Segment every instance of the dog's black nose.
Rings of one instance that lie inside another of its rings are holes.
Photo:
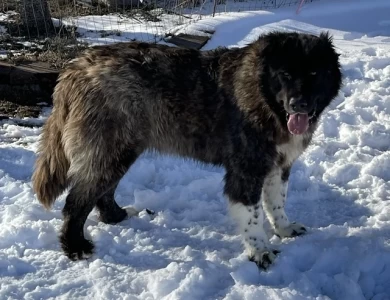
[[[291,107],[293,111],[298,113],[300,112],[305,113],[307,112],[308,104],[303,98],[304,97],[292,97],[290,100],[290,107]]]

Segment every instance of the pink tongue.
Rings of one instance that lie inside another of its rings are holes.
[[[308,114],[300,114],[299,113],[290,115],[287,123],[288,129],[292,134],[302,134],[306,132],[309,126],[309,118]]]

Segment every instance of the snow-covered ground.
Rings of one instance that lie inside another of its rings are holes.
[[[346,1],[328,6],[322,1],[306,6],[299,15],[274,12],[259,12],[236,14],[200,21],[189,29],[213,28],[217,31],[206,47],[242,45],[263,32],[276,29],[316,33],[330,29],[340,54],[344,76],[344,85],[340,94],[324,117],[311,147],[293,166],[288,197],[287,212],[291,219],[304,223],[310,228],[308,234],[297,238],[281,240],[273,236],[272,241],[282,252],[268,272],[260,272],[254,264],[247,261],[232,222],[226,214],[227,206],[222,194],[222,181],[224,170],[176,158],[146,154],[139,159],[122,181],[117,191],[117,199],[120,204],[153,209],[158,213],[152,222],[147,215],[125,221],[117,225],[107,225],[98,222],[96,212],[91,213],[85,229],[96,244],[97,254],[87,261],[71,262],[62,254],[56,237],[62,224],[61,209],[64,204],[64,197],[57,201],[52,212],[45,211],[34,197],[30,181],[40,127],[29,126],[43,123],[48,112],[33,120],[1,121],[0,134],[0,299],[217,299],[364,299],[381,300],[390,299],[390,4],[385,1]]]
[[[157,22],[151,21],[146,21],[142,15],[135,15],[132,17],[120,14],[98,15],[91,15],[79,17],[67,18],[61,21],[54,19],[54,23],[68,25],[77,27],[77,31],[80,36],[78,39],[83,42],[93,45],[106,44],[118,42],[127,42],[135,39],[136,40],[148,42],[159,42],[171,28],[174,28],[183,23],[188,24],[192,19],[173,14],[167,14],[158,9],[149,12],[151,16],[156,18]]]

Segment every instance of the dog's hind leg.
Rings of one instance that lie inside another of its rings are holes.
[[[287,192],[289,172],[290,168],[282,169],[276,166],[268,175],[265,180],[262,195],[264,209],[270,222],[274,228],[276,234],[280,237],[291,237],[300,235],[305,233],[306,231],[305,227],[301,224],[297,223],[291,223],[288,218],[285,212],[285,204]]]
[[[71,260],[75,260],[88,258],[92,255],[93,249],[93,243],[84,238],[84,224],[89,214],[92,210],[95,204],[94,198],[95,192],[83,188],[77,184],[71,188],[67,197],[65,205],[62,211],[64,219],[64,221],[61,232],[60,239],[61,245],[64,252]]]
[[[93,250],[93,246],[92,242],[85,239],[84,234],[84,224],[89,214],[100,199],[111,194],[122,177],[127,171],[130,166],[136,159],[138,155],[132,150],[115,155],[100,156],[103,161],[98,161],[97,156],[93,162],[84,159],[84,164],[81,163],[82,160],[78,161],[79,167],[73,169],[70,177],[72,184],[63,209],[64,222],[60,238],[63,250],[70,259],[75,260],[91,257]],[[116,210],[122,213],[122,217],[126,217],[119,207],[114,206]]]
[[[118,182],[116,185],[100,198],[98,200],[96,206],[99,212],[99,219],[103,222],[109,224],[115,224],[120,222],[129,217],[137,216],[140,212],[134,208],[130,206],[122,208],[116,203],[114,196],[115,192]]]

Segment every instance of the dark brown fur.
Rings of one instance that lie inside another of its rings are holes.
[[[273,67],[275,59],[297,59],[294,53],[285,52],[286,58],[280,57],[281,47],[291,39],[303,45],[297,55],[311,53],[328,55],[328,63],[316,62],[323,71],[316,90],[309,91],[324,102],[318,106],[308,132],[299,144],[291,144],[299,154],[306,148],[316,127],[318,116],[336,95],[340,86],[340,76],[337,57],[328,36],[324,35],[319,38],[307,35],[273,33],[262,37],[246,47],[238,49],[223,48],[205,52],[137,42],[95,47],[71,63],[61,74],[53,96],[54,108],[44,128],[35,171],[33,177],[34,188],[41,203],[48,208],[66,188],[70,188],[63,211],[64,224],[61,236],[62,248],[71,259],[78,259],[91,252],[93,247],[83,236],[83,226],[88,215],[95,206],[100,212],[102,221],[109,223],[119,222],[126,217],[126,212],[115,203],[114,192],[119,181],[142,152],[151,149],[164,153],[174,154],[226,167],[225,194],[232,203],[241,203],[257,210],[264,180],[276,162],[283,170],[283,180],[287,179],[292,161],[296,156],[289,159],[287,154],[279,151],[278,145],[288,145],[293,137],[286,129],[285,104],[281,97],[291,90],[279,77],[278,69]],[[310,67],[302,65],[302,69]]]

